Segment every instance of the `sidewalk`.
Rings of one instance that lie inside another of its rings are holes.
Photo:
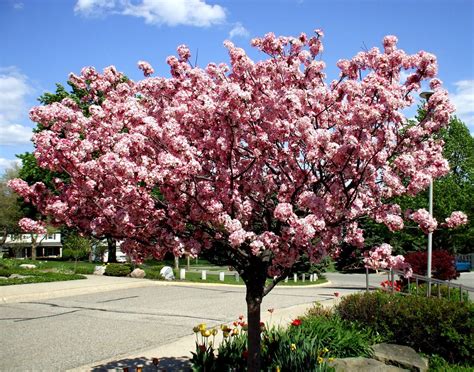
[[[121,289],[135,288],[156,285],[157,282],[145,279],[137,279],[125,277],[117,277],[90,275],[86,275],[87,279],[39,283],[35,283],[20,285],[0,286],[0,304],[49,299],[55,298],[110,291]]]

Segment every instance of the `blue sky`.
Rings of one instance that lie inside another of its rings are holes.
[[[169,76],[165,58],[174,53],[179,44],[188,44],[195,58],[198,49],[197,65],[204,66],[209,62],[228,62],[228,57],[222,41],[228,39],[245,48],[254,59],[263,58],[249,48],[250,39],[271,31],[280,35],[297,35],[301,32],[312,33],[315,28],[322,28],[325,33],[323,58],[327,65],[328,79],[336,78],[338,71],[334,66],[338,59],[351,57],[364,48],[380,47],[383,35],[392,34],[399,38],[399,47],[410,53],[423,49],[438,55],[439,74],[458,109],[457,114],[467,123],[474,135],[474,1],[470,0],[209,0],[0,0],[0,172],[13,162],[16,154],[33,150],[30,140],[33,125],[28,118],[28,110],[37,103],[36,98],[46,91],[53,91],[57,82],[65,84],[69,72],[79,73],[83,66],[93,66],[101,70],[108,65],[114,65],[132,79],[139,79],[143,76],[137,68],[138,60],[147,60],[155,69],[155,74]]]

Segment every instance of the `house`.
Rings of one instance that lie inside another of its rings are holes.
[[[36,258],[53,258],[62,257],[62,252],[61,233],[55,232],[56,233],[40,234],[8,234],[3,247],[3,255],[5,256],[21,258],[27,258],[31,256],[32,243],[34,239],[36,243]]]

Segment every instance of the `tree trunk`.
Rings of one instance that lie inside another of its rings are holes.
[[[31,249],[31,260],[36,260],[37,256],[36,253],[36,249],[38,245],[37,242],[37,238],[34,237],[32,233],[31,235],[31,241],[32,239]]]
[[[107,237],[108,251],[108,263],[115,263],[117,262],[116,251],[116,241],[115,239],[111,237]]]
[[[248,324],[248,351],[247,368],[248,372],[260,372],[261,360],[261,332],[260,323],[261,301],[262,303],[265,280],[258,280],[258,278],[252,278],[250,281],[246,282],[247,291],[246,296]]]

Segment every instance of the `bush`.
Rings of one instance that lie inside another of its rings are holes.
[[[77,250],[65,248],[63,249],[62,258],[64,260],[77,260],[87,260],[89,257],[89,251],[85,250]]]
[[[474,307],[472,303],[451,301],[441,298],[414,296],[405,296],[380,292],[370,292],[372,293],[354,294],[343,298],[335,310],[342,318],[352,322],[359,322],[379,333],[385,341],[409,346],[420,352],[430,355],[438,354],[450,362],[470,364],[474,363]]]
[[[456,271],[455,262],[455,258],[446,251],[442,250],[436,250],[432,252],[432,277],[441,280],[450,280],[458,278],[460,274]],[[412,252],[405,255],[405,262],[410,264],[415,274],[422,275],[426,275],[427,271],[427,251],[421,252]]]
[[[132,265],[130,264],[111,263],[106,265],[106,267],[104,275],[111,276],[118,276],[118,277],[122,276],[126,276],[130,274],[132,270]]]
[[[440,297],[454,301],[459,301],[461,300],[460,296],[460,292],[459,288],[453,287],[449,290],[447,285],[440,285],[433,283],[431,287],[431,295],[434,297]],[[413,294],[411,295],[426,296],[428,287],[426,283],[419,284],[418,288],[415,286],[417,285],[412,282],[410,286],[409,292],[407,285],[403,291]],[[469,301],[469,293],[466,291],[462,291],[462,301]]]
[[[149,267],[143,264],[141,268],[145,271],[146,276],[144,276],[148,279],[159,280],[163,280],[163,278],[160,273],[161,269],[165,266],[163,265],[153,266]]]

